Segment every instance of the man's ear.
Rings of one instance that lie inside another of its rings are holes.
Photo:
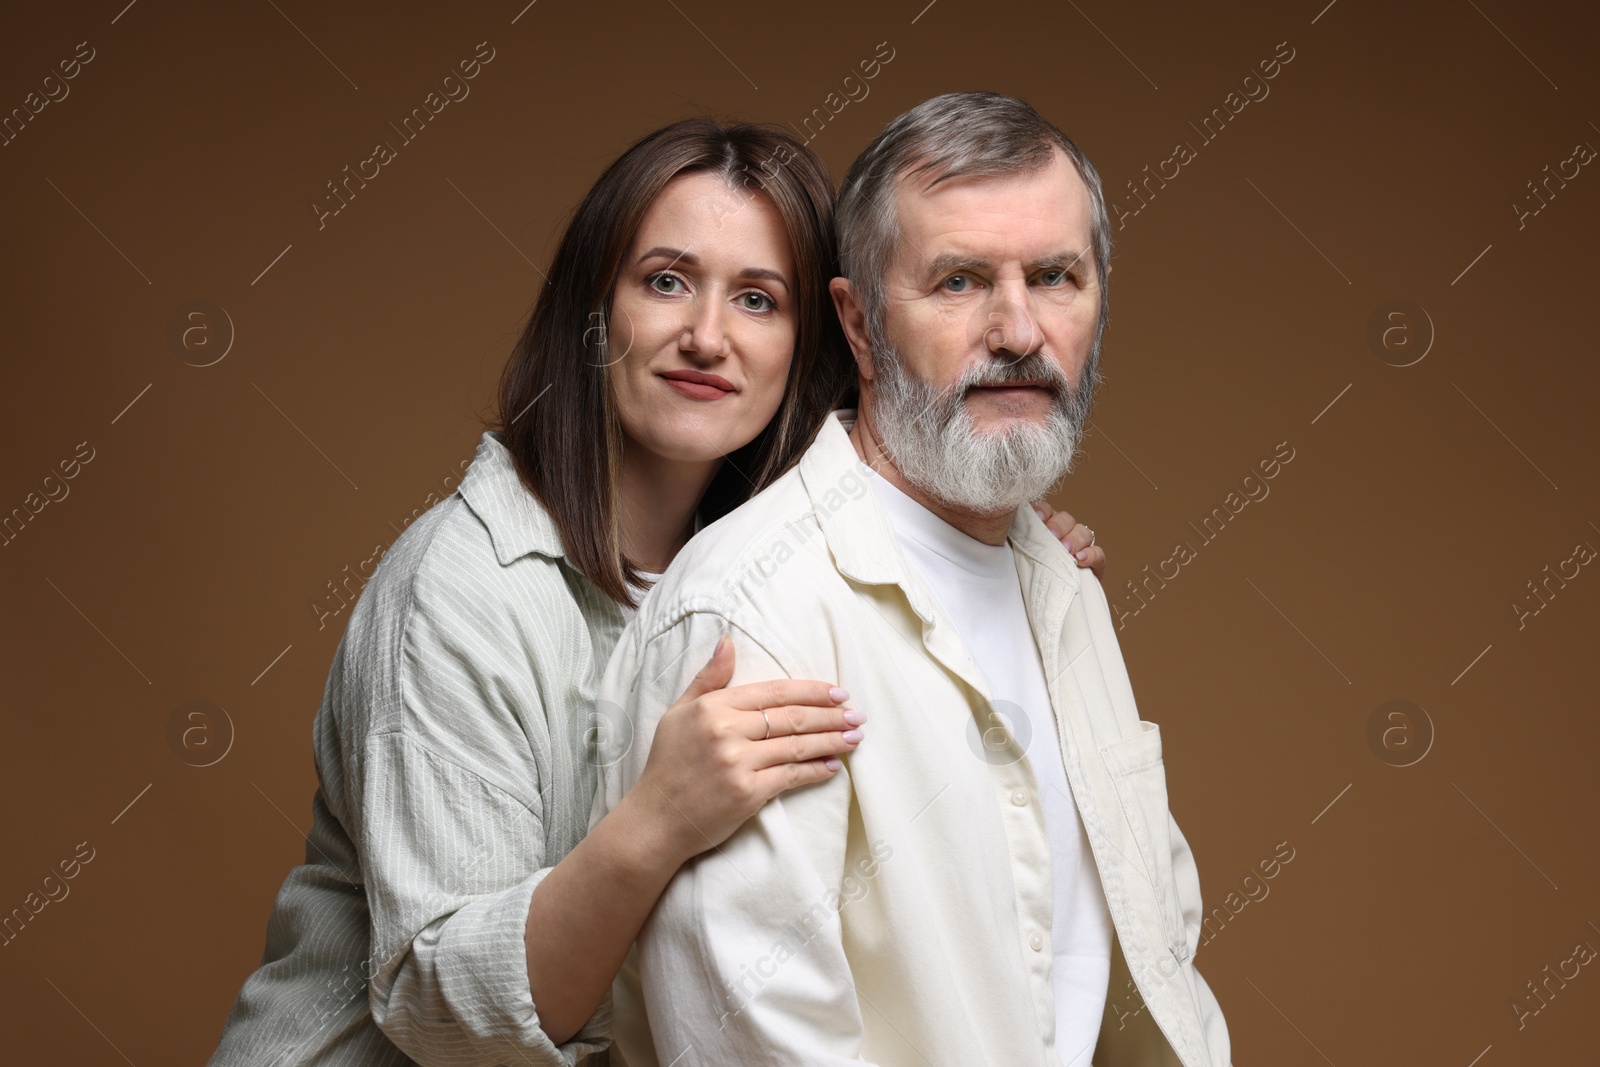
[[[868,381],[873,379],[872,353],[865,324],[865,314],[851,282],[844,277],[834,277],[828,285],[839,320],[856,360],[861,378]]]

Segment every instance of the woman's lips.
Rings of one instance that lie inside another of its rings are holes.
[[[735,391],[731,383],[719,376],[691,371],[672,371],[660,375],[664,380],[681,395],[687,398],[700,401],[712,401],[730,395]]]

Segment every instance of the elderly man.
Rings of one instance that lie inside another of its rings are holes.
[[[1068,472],[1092,398],[1105,315],[1110,236],[1098,175],[1073,142],[1023,102],[991,93],[960,93],[933,98],[894,120],[846,175],[838,212],[843,268],[833,296],[860,369],[860,407],[835,412],[797,466],[746,505],[693,538],[642,607],[611,660],[601,692],[630,726],[606,752],[599,809],[616,803],[641,772],[656,722],[728,633],[736,651],[735,684],[786,677],[837,679],[872,722],[871,734],[834,778],[784,795],[677,874],[642,933],[616,988],[615,1056],[630,1064],[882,1064],[1019,1067],[1230,1064],[1229,1036],[1218,1003],[1193,965],[1203,914],[1194,859],[1168,808],[1159,729],[1139,716],[1099,581],[1073,564],[1028,504]]]

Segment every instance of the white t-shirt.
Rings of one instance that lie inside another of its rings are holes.
[[[630,589],[641,599],[648,591],[650,587],[662,577],[664,572],[655,572],[641,571],[640,576],[649,584],[643,585],[630,585]],[[619,605],[623,615],[625,623],[631,622],[637,611],[637,607],[625,605]],[[693,533],[698,534],[703,527],[702,518],[697,509],[693,524]]]
[[[1088,1067],[1097,1040],[1108,992],[1112,926],[1097,868],[1066,777],[1042,664],[1027,615],[1011,545],[990,546],[955,528],[873,471],[868,479],[885,507],[906,560],[925,580],[966,645],[989,688],[994,712],[1002,717],[1027,754],[1041,793],[1050,847],[1053,882],[1052,989],[1056,1015],[1056,1052],[1064,1067]]]
[[[641,585],[631,585],[631,591],[641,599],[653,585],[657,581],[662,577],[662,572],[654,572],[640,571],[640,576],[649,584]],[[619,603],[625,622],[631,622],[637,611],[637,607]]]

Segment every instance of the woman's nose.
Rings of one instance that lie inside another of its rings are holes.
[[[722,319],[723,309],[719,300],[709,299],[697,301],[691,310],[691,319],[685,326],[679,347],[683,351],[696,353],[706,358],[718,358],[726,354],[727,340]]]

